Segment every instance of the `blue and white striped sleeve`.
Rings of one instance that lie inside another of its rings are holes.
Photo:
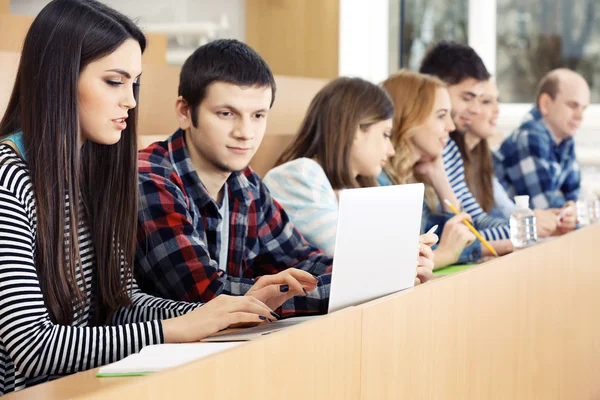
[[[128,289],[131,294],[131,305],[128,307],[121,307],[115,311],[111,321],[113,325],[121,325],[129,323],[133,323],[158,320],[165,320],[183,315],[201,306],[203,303],[191,303],[164,299],[147,294],[140,290],[134,278],[129,281]]]
[[[84,327],[60,325],[52,322],[45,304],[35,266],[34,252],[35,240],[28,211],[19,197],[7,187],[1,187],[0,192],[0,341],[4,346],[20,375],[30,379],[34,379],[49,375],[63,375],[88,369],[116,361],[128,355],[139,351],[144,346],[163,342],[162,324],[158,320],[105,327],[100,326]]]
[[[506,239],[510,238],[510,233],[507,219],[490,217],[481,207],[474,196],[467,187],[464,171],[464,164],[457,145],[451,140],[450,140],[444,150],[443,156],[444,166],[447,173],[452,188],[459,201],[461,206],[464,211],[471,215],[474,225],[480,232],[486,240],[493,240]]]

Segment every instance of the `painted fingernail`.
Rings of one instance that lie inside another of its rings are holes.
[[[264,320],[268,319],[264,316],[260,315],[259,318],[264,321]]]
[[[307,294],[308,296],[308,293],[305,288],[302,288],[306,296]]]
[[[282,318],[276,313],[272,311],[271,310],[271,315],[278,319]]]
[[[280,292],[288,292],[289,290],[289,286],[287,285],[280,285]]]

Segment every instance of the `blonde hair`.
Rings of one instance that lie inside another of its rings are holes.
[[[435,192],[431,186],[423,177],[415,176],[413,170],[412,153],[409,143],[409,139],[414,136],[416,129],[423,125],[431,115],[435,101],[437,89],[448,87],[445,83],[438,78],[428,75],[408,71],[403,69],[391,76],[381,84],[391,97],[395,107],[395,114],[393,120],[392,137],[395,153],[385,170],[393,184],[402,184],[418,182],[426,183],[425,201],[430,209],[435,210],[438,204]]]

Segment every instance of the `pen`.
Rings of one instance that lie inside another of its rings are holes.
[[[483,244],[488,248],[493,255],[498,256],[497,252],[495,250],[481,235],[472,225],[467,219],[463,219],[462,221],[472,232],[480,241]],[[455,215],[460,213],[458,211],[452,204],[449,200],[445,199],[444,202],[452,211]]]
[[[432,234],[436,232],[438,228],[438,225],[434,225],[426,234]]]
[[[557,220],[560,222],[563,217],[569,212],[572,210],[572,206],[568,206],[560,212],[557,216]]]

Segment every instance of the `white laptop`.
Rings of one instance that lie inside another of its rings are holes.
[[[380,187],[349,189],[340,192],[336,240],[330,290],[329,313],[351,306],[360,304],[413,286],[416,270],[424,193],[423,183]],[[204,341],[239,341],[248,340],[283,329],[315,317],[295,317],[204,339]]]

